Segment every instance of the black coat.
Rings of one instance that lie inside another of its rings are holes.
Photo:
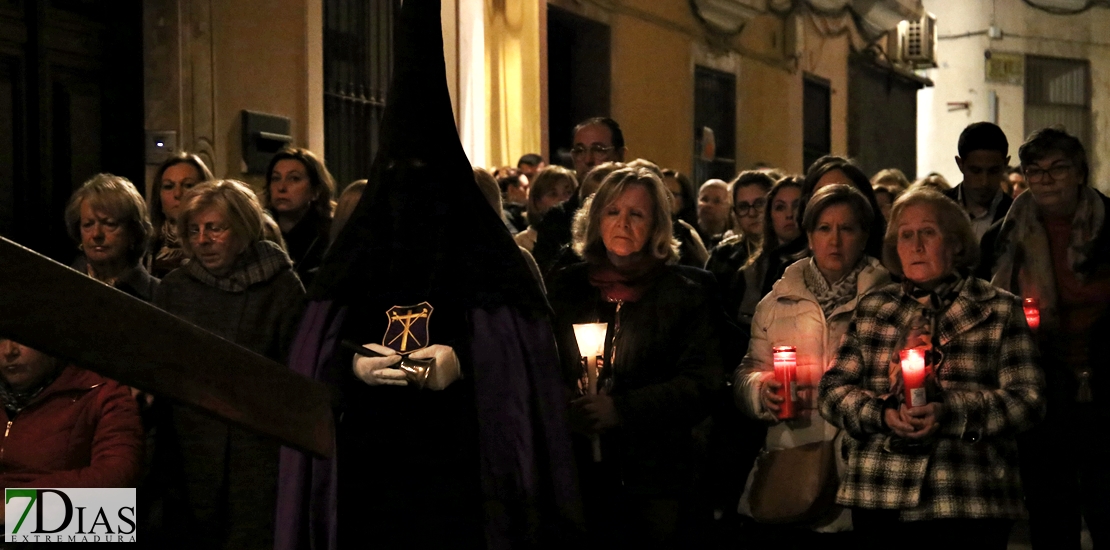
[[[566,255],[572,236],[571,231],[574,217],[582,203],[577,195],[573,195],[570,199],[550,209],[535,226],[537,234],[536,242],[531,252],[537,263],[545,280],[559,267],[565,262]]]
[[[309,287],[316,271],[319,267],[329,243],[329,235],[332,219],[321,215],[314,208],[310,208],[298,223],[287,232],[282,233],[290,259],[293,261],[295,271],[305,288]]]
[[[148,303],[152,301],[159,284],[160,280],[149,273],[141,263],[128,269],[116,279],[114,287],[132,296]],[[77,258],[70,267],[83,273],[88,273],[88,262],[84,255]]]
[[[266,437],[226,423],[190,408],[174,405],[167,410],[158,431],[158,465],[168,476],[165,518],[170,547],[211,548],[270,548],[273,544],[273,528],[279,445]],[[243,291],[222,290],[196,277],[187,264],[164,277],[152,303],[164,310],[254,352],[283,363],[305,300],[303,287],[282,251],[278,261],[267,268],[237,263],[230,276],[251,282]],[[253,246],[260,248],[279,249],[274,243],[264,242]],[[260,391],[262,385],[241,390]],[[247,275],[252,267],[257,277]]]
[[[623,489],[634,494],[673,497],[687,493],[693,484],[694,444],[691,429],[709,415],[714,393],[722,382],[729,324],[712,276],[704,270],[682,266],[667,266],[638,302],[622,303],[620,313],[621,332],[616,351],[617,365],[610,365],[617,304],[604,301],[599,290],[589,284],[587,263],[579,263],[557,272],[549,285],[549,298],[555,313],[555,330],[568,383],[572,387],[579,373],[578,350],[572,327],[574,323],[603,321],[609,323],[606,345],[606,366],[614,374],[611,394],[622,425],[601,435],[604,461],[618,463]]]

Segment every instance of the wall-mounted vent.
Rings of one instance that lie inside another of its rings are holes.
[[[891,33],[888,45],[888,54],[892,61],[915,69],[937,67],[936,52],[937,38],[936,17],[932,13],[927,13],[918,20],[906,21],[901,21],[898,25],[895,33]]]

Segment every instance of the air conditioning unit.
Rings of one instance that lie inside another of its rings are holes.
[[[904,20],[897,25],[896,32],[891,35],[888,44],[888,55],[892,62],[908,66],[914,69],[937,67],[936,49],[937,43],[937,37],[936,16],[931,13],[927,13],[918,20]]]

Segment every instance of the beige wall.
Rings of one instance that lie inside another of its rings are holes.
[[[737,80],[737,168],[742,171],[757,162],[765,162],[792,172],[802,172],[802,103],[803,75],[807,72],[829,80],[831,88],[832,153],[847,153],[848,59],[850,42],[859,40],[854,31],[835,37],[823,37],[810,15],[795,15],[784,20],[770,15],[754,17],[739,35],[726,40],[711,36],[694,16],[687,0],[655,0],[651,2],[614,2],[609,9],[567,0],[549,0],[550,4],[608,24],[612,34],[612,114],[625,130],[630,157],[646,157],[661,165],[690,173],[693,167],[694,67],[699,64],[736,74]],[[849,18],[821,22],[832,30],[851,27]]]
[[[664,167],[676,169],[690,175],[693,165],[693,68],[689,38],[683,34],[656,26],[635,17],[619,15],[613,19],[611,27],[612,46],[611,115],[622,125],[628,149],[627,159],[644,157]]]
[[[322,0],[153,0],[144,4],[146,55],[146,129],[178,131],[178,148],[203,154],[216,176],[243,179],[258,187],[262,182],[262,175],[243,175],[240,114],[243,109],[289,117],[295,146],[323,148],[322,69]]]
[[[998,0],[995,8],[977,3],[924,0],[925,8],[937,15],[939,35],[952,37],[938,42],[938,68],[929,70],[926,75],[935,81],[935,88],[919,92],[919,128],[918,151],[919,173],[937,170],[953,183],[961,181],[962,177],[953,159],[959,134],[968,123],[989,119],[988,96],[992,90],[998,95],[998,123],[1010,141],[1011,164],[1018,164],[1017,151],[1028,131],[1024,126],[1024,86],[985,81],[984,51],[989,50],[1053,57],[1090,60],[1092,141],[1085,144],[1092,167],[1091,183],[1104,191],[1110,190],[1110,170],[1101,153],[1110,147],[1110,69],[1110,44],[1105,31],[1110,28],[1110,9],[1095,8],[1079,15],[1053,15],[1030,7],[1020,0]],[[985,32],[992,21],[1002,30],[1002,39],[990,39]],[[948,110],[948,102],[970,102],[968,110]]]

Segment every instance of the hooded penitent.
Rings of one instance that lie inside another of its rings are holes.
[[[395,34],[394,74],[382,125],[380,145],[364,196],[325,260],[310,291],[311,298],[289,361],[296,371],[339,386],[344,401],[337,437],[338,461],[317,460],[283,448],[276,548],[395,547],[509,548],[562,545],[576,533],[580,514],[557,354],[546,301],[504,225],[479,192],[455,127],[446,81],[438,0],[405,0]],[[450,344],[459,356],[464,377],[440,392],[412,387],[368,386],[351,374],[352,354],[336,344],[344,340],[382,343],[389,326],[388,309],[428,302],[432,312],[422,344]]]

